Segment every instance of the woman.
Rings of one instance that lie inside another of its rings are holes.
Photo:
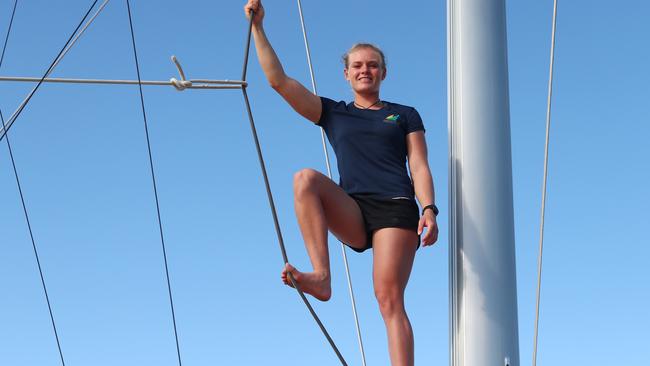
[[[249,0],[244,9],[248,17],[254,12],[252,31],[260,64],[271,86],[301,115],[324,129],[335,151],[341,180],[339,186],[324,175],[312,169],[304,169],[294,175],[295,210],[301,231],[313,268],[312,272],[301,272],[288,263],[282,272],[283,283],[291,285],[287,273],[291,273],[299,287],[305,292],[324,302],[331,297],[330,268],[327,238],[328,230],[349,247],[358,252],[373,248],[373,281],[375,293],[387,330],[391,365],[414,365],[413,332],[404,307],[404,293],[423,229],[428,228],[421,241],[425,247],[436,242],[438,233],[433,184],[427,160],[427,151],[422,122],[414,108],[379,100],[380,84],[386,76],[386,66],[382,51],[370,44],[356,44],[344,57],[344,75],[354,94],[354,101],[348,104],[315,95],[298,82],[286,75],[263,30],[264,9],[260,0]],[[420,219],[414,193],[424,209]],[[407,156],[411,175],[406,170]]]

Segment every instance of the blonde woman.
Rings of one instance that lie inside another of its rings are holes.
[[[416,251],[420,244],[420,234],[427,228],[421,239],[423,247],[436,243],[438,232],[433,182],[427,159],[427,151],[422,120],[414,108],[380,99],[380,86],[388,73],[383,52],[372,44],[356,44],[345,54],[343,75],[352,88],[354,98],[352,102],[337,101],[316,95],[286,74],[263,29],[264,9],[260,0],[249,0],[244,9],[247,16],[254,12],[253,33],[258,59],[272,88],[278,92],[295,111],[314,124],[323,128],[336,154],[340,180],[339,185],[316,170],[304,169],[296,173],[294,179],[295,211],[313,270],[303,273],[288,263],[280,275],[285,284],[291,285],[287,275],[291,272],[300,289],[323,302],[331,298],[331,283],[328,247],[328,230],[356,253],[373,248],[373,284],[380,311],[386,325],[391,363],[395,365],[414,365],[414,344],[412,328],[404,306],[404,293],[411,271]],[[423,208],[421,217],[415,195]]]

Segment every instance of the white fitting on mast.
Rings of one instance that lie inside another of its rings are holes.
[[[505,0],[448,0],[448,76],[450,171],[450,360],[451,366],[519,366],[518,325],[516,283],[514,226],[508,80]]]

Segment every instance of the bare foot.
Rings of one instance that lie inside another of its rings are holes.
[[[282,281],[287,285],[293,287],[287,273],[291,273],[297,285],[303,292],[311,295],[317,299],[323,301],[328,301],[331,296],[331,286],[329,273],[311,272],[304,273],[299,271],[291,265],[287,263],[281,274]]]

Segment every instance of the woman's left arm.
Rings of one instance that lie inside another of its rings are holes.
[[[422,207],[435,203],[435,196],[433,182],[428,162],[427,148],[423,130],[406,134],[408,161],[415,192],[419,202]],[[418,227],[418,234],[421,234],[424,228],[427,227],[427,231],[422,240],[422,245],[427,246],[436,242],[438,237],[438,229],[436,217],[432,210],[428,209],[424,213],[420,219]]]

